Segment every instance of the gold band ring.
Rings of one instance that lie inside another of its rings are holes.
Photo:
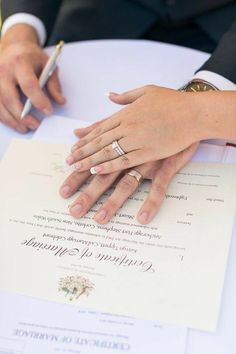
[[[137,171],[134,169],[127,173],[129,176],[134,177],[137,181],[139,186],[140,184],[141,186],[142,181],[143,183],[144,178],[141,173]]]

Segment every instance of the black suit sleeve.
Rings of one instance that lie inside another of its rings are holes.
[[[52,31],[53,27],[62,3],[62,0],[2,0],[1,3],[3,21],[8,17],[12,15],[17,13],[22,12],[28,13],[36,16],[41,19],[44,23],[46,27],[48,35],[50,35]]]
[[[212,55],[209,59],[199,70],[208,70],[214,72],[223,76],[236,84],[236,20],[233,25],[228,32],[225,33],[221,39],[216,49]]]

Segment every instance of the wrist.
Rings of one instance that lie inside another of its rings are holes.
[[[235,94],[232,90],[227,92],[217,92],[197,93],[195,98],[196,104],[198,108],[198,118],[200,126],[199,132],[200,134],[200,140],[215,139],[236,139],[236,107]]]
[[[180,89],[181,92],[191,93],[191,96],[188,96],[190,100],[189,105],[191,108],[191,113],[192,111],[191,118],[194,120],[189,122],[193,128],[191,133],[194,138],[199,141],[209,139],[212,134],[216,134],[216,128],[213,122],[212,114],[213,110],[212,111],[213,106],[209,111],[209,95],[206,93],[212,92],[216,92],[219,90],[216,86],[205,80],[196,78],[189,82]],[[195,136],[193,135],[195,131]]]
[[[29,42],[34,43],[39,45],[39,42],[37,33],[35,29],[31,26],[27,24],[16,24],[10,28],[6,32],[1,39],[1,45],[2,49],[3,49],[10,45],[21,42]]]
[[[184,92],[180,93],[186,97],[184,97],[185,105],[185,114],[184,112],[185,118],[185,123],[184,123],[187,129],[187,133],[191,139],[191,144],[206,139],[206,131],[208,131],[209,130],[208,125],[208,119],[204,119],[204,110],[202,106],[201,100],[199,98],[200,93],[186,92]]]

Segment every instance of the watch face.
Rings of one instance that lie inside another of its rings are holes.
[[[215,91],[215,89],[208,84],[207,84],[203,82],[192,82],[190,83],[189,84],[185,89],[186,92],[194,92],[211,91]]]

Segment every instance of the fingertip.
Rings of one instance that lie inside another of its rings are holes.
[[[81,204],[77,203],[75,204],[73,204],[69,209],[70,212],[72,216],[76,218],[80,218],[83,214],[83,208]]]
[[[22,122],[24,125],[32,131],[36,131],[39,127],[40,125],[40,121],[37,120],[37,119],[30,115],[29,115],[25,117]]]
[[[146,211],[141,211],[138,215],[138,217],[137,218],[140,223],[144,225],[148,223],[150,219],[149,213]]]
[[[86,129],[87,128],[76,128],[74,131],[75,134],[78,134]]]
[[[100,224],[104,224],[108,223],[109,219],[108,218],[108,214],[107,210],[103,209],[102,209],[98,211],[93,218],[96,222]]]
[[[57,92],[56,94],[55,92],[54,98],[53,98],[56,103],[60,105],[65,105],[67,101],[65,97],[59,92]]]
[[[37,127],[33,125],[28,125],[29,130],[34,132],[35,131],[38,129],[38,125]]]
[[[81,136],[80,137],[80,132],[79,132],[76,130],[74,130],[74,134],[75,136],[80,138]]]
[[[47,108],[43,108],[42,112],[47,116],[49,116],[53,114],[53,108],[51,107],[52,108],[49,107],[45,107]]]
[[[61,95],[60,98],[61,103],[59,104],[65,105],[67,102],[67,100],[65,96]]]
[[[111,101],[117,103],[115,102],[119,101],[121,95],[118,93],[112,92],[107,93],[106,95]]]
[[[22,133],[20,134],[24,134],[28,133],[28,128],[24,126],[20,125],[16,127],[17,132]]]
[[[65,199],[69,198],[71,193],[71,190],[69,186],[67,185],[65,185],[61,187],[59,191],[60,196],[64,198]]]
[[[82,129],[78,129],[74,130],[74,134],[78,137],[81,138],[85,136],[86,134],[87,136],[86,129],[87,128],[80,128]]]
[[[105,93],[105,96],[110,97],[108,98],[118,96],[121,94],[115,92],[111,92],[113,91]]]

